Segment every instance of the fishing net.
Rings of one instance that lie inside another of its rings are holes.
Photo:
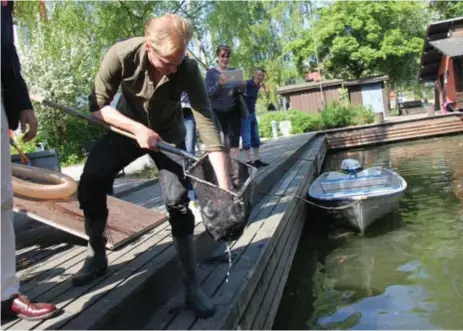
[[[252,199],[254,188],[254,178],[257,171],[255,168],[233,159],[230,162],[231,183],[233,183],[233,187],[232,191],[226,191],[218,187],[218,183],[212,166],[206,154],[188,168],[185,173],[191,180],[200,205],[201,213],[206,230],[211,235],[213,239],[219,242],[226,242],[238,239],[242,234],[249,218],[252,206]]]

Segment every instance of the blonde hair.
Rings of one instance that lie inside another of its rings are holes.
[[[192,23],[187,19],[172,13],[167,13],[159,17],[155,17],[148,20],[145,26],[145,36],[149,42],[153,50],[158,54],[162,56],[167,56],[181,50],[183,51],[186,49],[187,45],[192,37],[193,31]]]

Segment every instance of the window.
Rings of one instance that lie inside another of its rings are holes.
[[[463,57],[457,57],[453,58],[453,66],[455,79],[456,91],[459,92],[463,92]]]

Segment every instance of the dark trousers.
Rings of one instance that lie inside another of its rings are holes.
[[[155,152],[141,149],[136,141],[113,132],[108,132],[101,140],[96,143],[87,160],[78,187],[78,198],[85,217],[91,220],[107,219],[108,214],[107,201],[107,194],[116,176],[122,169],[133,161],[147,153],[152,157],[159,171],[159,181],[162,189],[164,201],[169,215],[169,219],[174,237],[184,236],[192,234],[194,229],[194,215],[188,207],[189,200],[188,195],[189,180],[184,175],[182,163],[182,159],[178,156],[161,152]],[[184,149],[184,142],[176,147]]]

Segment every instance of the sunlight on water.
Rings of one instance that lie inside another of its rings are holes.
[[[383,146],[328,155],[325,164],[325,171],[337,170],[344,158],[365,159],[365,167],[380,165],[392,168],[407,180],[408,187],[401,199],[398,210],[378,221],[362,236],[347,228],[341,227],[319,217],[316,211],[311,211],[303,232],[274,325],[274,329],[463,329],[463,201],[463,135]]]

